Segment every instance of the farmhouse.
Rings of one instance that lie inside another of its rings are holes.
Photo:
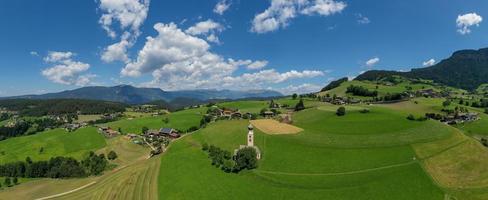
[[[254,132],[253,130],[254,128],[251,123],[248,127],[247,145],[240,145],[239,148],[234,150],[234,155],[237,155],[237,152],[241,149],[250,147],[255,149],[256,153],[256,157],[258,160],[261,159],[261,154],[260,149],[256,146],[254,146]]]
[[[179,138],[180,136],[180,135],[177,130],[176,130],[172,128],[161,128],[159,131],[160,134],[164,136],[167,136],[171,138]]]
[[[119,133],[119,132],[114,130],[109,127],[101,127],[98,129],[100,133],[104,134],[105,137],[110,138],[114,137],[120,134]]]
[[[275,113],[271,111],[265,111],[263,114],[264,117],[266,118],[270,118],[274,117]]]
[[[437,98],[441,97],[441,94],[432,89],[424,89],[426,90],[421,90],[417,91],[417,96],[420,96],[433,98]]]

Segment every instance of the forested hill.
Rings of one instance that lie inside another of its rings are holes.
[[[4,100],[0,100],[0,108],[9,110],[10,111],[16,111],[20,114],[26,116],[43,116],[48,115],[71,114],[100,114],[122,112],[128,107],[124,104],[120,103],[102,101],[90,100],[68,99],[55,99],[45,100],[23,99],[6,99]]]
[[[87,87],[55,93],[44,94],[40,95],[29,95],[17,97],[10,97],[13,98],[36,99],[87,99],[120,102],[130,104],[141,104],[161,100],[169,102],[183,98],[186,99],[192,99],[195,101],[205,101],[211,99],[240,99],[256,97],[272,97],[283,96],[279,92],[267,90],[242,91],[222,90],[197,90],[175,91],[164,91],[158,88],[139,88],[128,85],[119,85],[121,86],[107,87],[98,86],[92,87]]]
[[[473,90],[482,84],[488,83],[488,48],[476,50],[463,50],[455,52],[450,58],[443,60],[437,64],[430,67],[415,69],[409,72],[400,72],[392,71],[374,70],[366,72],[358,76],[355,80],[377,80],[389,75],[398,75],[410,78],[419,78],[432,80],[438,83],[462,89]]]

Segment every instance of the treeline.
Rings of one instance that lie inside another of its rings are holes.
[[[27,135],[31,135],[45,130],[48,128],[56,128],[64,124],[64,123],[58,120],[48,117],[42,117],[44,118],[40,118],[33,120],[28,121],[22,120],[21,120],[14,125],[15,126],[0,126],[0,141],[13,137],[17,137]],[[77,116],[74,117],[77,118]]]
[[[379,96],[377,91],[371,91],[366,88],[362,86],[358,86],[352,85],[347,88],[346,93],[351,93],[355,96],[373,97]]]
[[[237,173],[245,169],[249,169],[249,170],[257,168],[257,154],[255,149],[251,147],[246,147],[238,150],[235,156],[234,156],[228,151],[215,146],[204,143],[202,146],[202,150],[208,153],[212,165],[220,169],[225,172],[230,173],[230,172]]]
[[[121,112],[125,111],[126,105],[121,103],[111,102],[92,100],[70,99],[55,99],[45,100],[23,99],[7,99],[5,100],[0,100],[0,108],[6,108],[7,110],[19,112],[20,115],[25,116],[40,116],[51,115],[74,114],[97,114],[112,113]]]
[[[70,157],[54,157],[47,161],[33,161],[28,157],[23,161],[16,162],[0,165],[0,177],[12,177],[35,178],[73,178],[86,177],[92,175],[99,175],[106,169],[108,162],[104,154],[96,155],[94,152],[90,152],[86,158],[80,161]]]
[[[31,125],[27,122],[21,122],[12,127],[0,126],[0,141],[4,140],[8,138],[15,137],[23,135],[25,135],[29,129]]]

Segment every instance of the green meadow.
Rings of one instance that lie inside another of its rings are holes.
[[[125,119],[100,125],[110,127],[115,130],[121,129],[123,133],[141,133],[143,127],[146,127],[150,129],[158,129],[164,127],[179,129],[184,131],[193,126],[199,127],[200,121],[205,113],[207,108],[199,108],[195,109],[189,109],[176,112],[164,115],[154,117],[152,116],[137,118],[130,119],[130,118]],[[168,118],[168,123],[165,123],[164,119]]]
[[[320,199],[326,197],[333,199],[441,199],[445,196],[442,191],[422,168],[422,163],[416,159],[416,153],[410,144],[433,141],[450,137],[453,133],[452,129],[434,121],[414,122],[406,120],[404,113],[381,107],[367,107],[371,111],[365,114],[358,111],[363,108],[351,107],[345,117],[336,117],[333,106],[322,105],[296,113],[294,117],[294,125],[305,130],[297,135],[267,135],[258,130],[255,131],[255,142],[262,152],[263,159],[259,161],[258,169],[237,174],[227,174],[211,165],[207,156],[201,149],[201,143],[208,143],[231,151],[246,142],[248,122],[244,120],[220,121],[174,143],[161,159],[161,167],[159,177],[159,199],[250,199]]]
[[[73,132],[67,132],[63,129],[56,129],[47,131],[33,135],[14,138],[2,141],[0,141],[0,163],[4,163],[22,160],[29,156],[34,160],[47,160],[55,156],[69,156],[77,158],[81,158],[86,153],[90,151],[95,151],[98,149],[103,148],[106,144],[104,137],[93,127],[86,127]]]

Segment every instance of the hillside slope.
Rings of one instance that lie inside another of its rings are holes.
[[[366,72],[358,76],[355,80],[376,80],[386,76],[394,75],[398,75],[411,78],[417,78],[433,80],[435,82],[450,86],[469,90],[473,90],[482,84],[488,83],[488,48],[476,50],[463,50],[455,52],[450,58],[443,60],[437,64],[430,67],[415,69],[413,69],[409,72],[401,72],[381,70],[374,70]]]

